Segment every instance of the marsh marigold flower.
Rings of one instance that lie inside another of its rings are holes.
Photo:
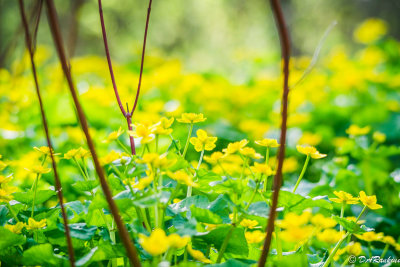
[[[21,234],[22,230],[26,225],[26,224],[22,222],[18,222],[14,225],[12,225],[8,224],[3,227],[5,228],[12,232],[16,234]]]
[[[261,146],[275,148],[280,146],[280,145],[276,139],[270,139],[266,138],[264,139],[255,141],[255,143]]]
[[[375,18],[370,18],[365,21],[360,25],[358,26],[354,32],[354,36],[355,40],[361,43],[365,43],[366,44],[371,43],[379,39],[387,33],[387,24],[382,20]]]
[[[383,133],[377,131],[373,133],[373,140],[378,143],[384,143],[386,140],[386,135]]]
[[[142,190],[151,184],[154,179],[154,175],[151,173],[147,171],[146,172],[147,176],[139,179],[138,182],[133,185],[133,188],[140,190]]]
[[[118,137],[122,135],[124,131],[124,129],[123,131],[121,126],[118,130],[119,131],[114,131],[110,133],[106,139],[101,142],[105,143],[109,143],[118,139]]]
[[[218,151],[213,153],[209,156],[204,156],[204,160],[209,163],[214,165],[218,163],[224,156],[224,154],[223,153]]]
[[[258,221],[254,220],[247,219],[243,219],[240,223],[240,225],[246,228],[252,229],[258,225]]]
[[[151,127],[145,124],[137,123],[139,124],[133,125],[131,125],[135,127],[135,129],[131,131],[127,131],[129,135],[134,137],[137,138],[141,138],[140,143],[143,144],[147,144],[151,142],[154,138],[154,135],[152,130]]]
[[[336,192],[338,191],[334,191],[334,194],[339,198],[329,198],[329,200],[334,202],[336,203],[353,204],[357,204],[359,201],[360,200],[356,197],[354,197],[350,194],[346,192],[342,191]]]
[[[369,242],[377,241],[381,241],[383,239],[384,235],[383,233],[377,233],[372,231],[370,232],[364,232],[364,233],[360,235],[361,234],[355,234],[356,237],[362,240]]]
[[[46,168],[41,165],[36,165],[38,166],[34,166],[29,169],[26,169],[29,171],[36,174],[45,174],[50,172],[51,170],[50,168]]]
[[[28,220],[28,224],[27,229],[30,230],[35,230],[40,229],[46,227],[46,219],[43,219],[39,221],[34,220],[36,219],[30,218]]]
[[[298,151],[299,152],[305,155],[309,156],[314,159],[318,159],[323,158],[327,156],[326,154],[321,154],[315,147],[306,145],[297,145],[296,147]]]
[[[246,146],[247,145],[249,141],[245,139],[242,140],[237,142],[229,143],[227,147],[228,148],[223,149],[223,153],[224,152],[228,154],[233,154],[235,153]]]
[[[174,118],[170,118],[170,119],[163,117],[160,121],[152,126],[152,130],[154,134],[161,135],[167,135],[171,134],[173,130],[170,128],[173,122],[174,122]]]
[[[359,136],[368,134],[370,132],[371,128],[370,126],[362,127],[360,127],[356,125],[351,125],[345,132],[351,136]]]
[[[325,217],[321,214],[317,214],[311,218],[311,223],[316,226],[320,228],[331,228],[337,225],[337,223],[334,219]]]
[[[358,256],[362,253],[362,247],[360,243],[358,242],[350,242],[346,247],[347,252],[351,255]]]
[[[49,156],[50,156],[50,150],[48,146],[43,146],[39,147],[34,147],[34,149],[44,155]],[[55,155],[53,156],[60,155],[60,153],[54,153],[54,150],[52,150],[52,154]]]
[[[264,157],[258,153],[256,153],[256,152],[253,148],[249,147],[245,147],[241,149],[240,148],[240,152],[243,156],[254,159],[260,159]]]
[[[184,184],[188,186],[194,187],[198,187],[198,184],[193,181],[192,176],[191,176],[184,171],[183,170],[179,170],[173,173],[171,172],[167,172],[167,175],[174,180],[180,183]]]
[[[217,141],[217,137],[209,137],[205,131],[201,129],[200,129],[196,131],[197,137],[191,137],[190,139],[190,143],[195,146],[194,147],[196,151],[200,152],[203,150],[205,150],[209,151],[215,148],[216,147],[215,142]]]
[[[333,244],[338,242],[343,236],[343,233],[338,231],[334,229],[325,229],[325,230],[321,232],[316,234],[317,239],[323,242],[329,243]]]
[[[85,149],[81,147],[80,148],[74,149],[69,150],[68,152],[64,154],[64,158],[67,159],[77,158],[75,159],[83,158],[89,158],[91,155],[90,151]]]
[[[366,195],[364,191],[361,191],[359,197],[360,200],[364,205],[373,210],[382,208],[382,206],[378,204],[377,203],[377,199],[375,195],[369,196]]]
[[[206,119],[202,113],[197,114],[195,113],[183,113],[181,116],[181,118],[178,118],[177,121],[183,123],[187,123],[192,124],[200,122],[204,122]]]
[[[260,173],[265,175],[268,176],[275,174],[275,170],[274,172],[269,165],[259,163],[255,162],[253,167],[252,165],[251,167],[252,171],[256,173]]]
[[[105,156],[100,158],[100,162],[102,165],[106,165],[111,163],[119,159],[122,159],[124,157],[130,157],[130,155],[124,152],[123,153],[119,153],[113,150]]]
[[[153,231],[149,237],[146,236],[142,234],[139,234],[139,242],[143,249],[153,256],[157,256],[162,254],[168,250],[169,246],[169,241],[164,231],[164,230],[158,228],[154,230]]]
[[[247,243],[251,244],[254,243],[259,243],[264,240],[266,234],[259,230],[255,230],[257,231],[249,231],[245,232],[245,237],[247,241]]]
[[[172,247],[178,249],[179,249],[186,246],[190,240],[190,237],[186,236],[182,237],[179,235],[175,233],[168,235],[168,240],[170,247]]]
[[[191,256],[195,259],[199,261],[208,264],[212,262],[207,258],[205,256],[202,252],[198,250],[194,250],[191,245],[190,243],[187,247],[187,250]]]

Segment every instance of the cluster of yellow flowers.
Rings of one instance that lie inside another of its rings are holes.
[[[31,218],[28,219],[28,224],[21,222],[18,221],[15,225],[7,224],[4,227],[12,232],[17,234],[21,234],[21,233],[24,227],[25,228],[32,231],[44,228],[47,226],[46,219],[39,220],[41,221],[36,221],[35,219]]]

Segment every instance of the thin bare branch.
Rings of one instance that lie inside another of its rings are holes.
[[[271,204],[268,222],[266,230],[266,237],[264,243],[262,252],[258,264],[259,267],[264,267],[269,253],[272,235],[274,229],[279,193],[282,182],[282,170],[285,154],[285,150],[287,127],[288,105],[289,85],[288,87],[289,73],[290,47],[289,35],[282,10],[280,4],[280,0],[270,0],[271,6],[274,14],[278,29],[280,38],[281,47],[283,62],[283,87],[282,98],[281,113],[282,119],[281,124],[280,143],[281,143],[278,155],[278,165],[276,174],[274,178],[274,191],[272,197],[272,204]]]
[[[75,260],[74,251],[71,238],[70,231],[68,224],[68,219],[64,205],[62,187],[60,179],[58,174],[57,167],[53,152],[53,148],[47,122],[47,118],[45,113],[42,99],[34,59],[34,48],[33,41],[30,34],[27,20],[24,8],[23,0],[19,0],[19,5],[20,13],[25,34],[26,45],[29,52],[31,64],[32,72],[34,80],[39,104],[41,113],[42,121],[46,137],[46,140],[49,148],[54,174],[56,192],[60,203],[61,211],[64,223],[66,240],[68,249],[70,265],[73,267],[75,267]],[[39,12],[36,25],[38,25],[38,23],[40,16]],[[35,29],[34,35],[36,35],[38,27],[36,26]],[[39,11],[40,13],[42,4],[41,2]]]
[[[69,87],[77,112],[82,129],[85,135],[88,146],[92,156],[95,168],[99,178],[102,189],[119,231],[119,235],[125,248],[132,265],[135,267],[140,267],[141,264],[134,246],[130,239],[129,234],[119,214],[118,208],[113,198],[112,193],[108,185],[103,169],[100,164],[93,141],[90,134],[87,120],[79,100],[77,93],[68,64],[63,45],[62,38],[58,22],[56,11],[53,0],[46,0],[49,23],[61,65]]]

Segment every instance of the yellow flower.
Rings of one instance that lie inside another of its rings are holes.
[[[358,220],[357,222],[357,218],[354,216],[349,216],[344,218],[348,219],[347,220],[355,222],[358,224],[364,224],[365,222],[365,220]]]
[[[323,242],[329,243],[334,244],[332,243],[337,243],[343,236],[343,232],[340,232],[334,229],[325,229],[325,230],[319,233],[317,233],[317,239]]]
[[[358,256],[362,253],[362,247],[360,243],[358,242],[350,242],[346,247],[347,252],[351,255]]]
[[[240,151],[241,154],[249,158],[256,159],[260,159],[264,157],[258,153],[256,153],[256,152],[253,148],[247,147],[243,147],[245,148],[241,148]]]
[[[318,159],[323,158],[327,156],[326,154],[321,154],[315,147],[306,145],[301,145],[303,146],[297,145],[296,147],[298,151],[299,152],[308,156],[311,156],[311,158],[316,159]]]
[[[91,152],[81,147],[80,148],[74,149],[69,150],[68,152],[64,154],[64,158],[67,159],[77,158],[75,159],[83,158],[87,158],[91,156]]]
[[[110,133],[106,139],[101,142],[105,143],[109,143],[115,140],[117,140],[120,135],[123,134],[124,130],[123,131],[121,126],[118,130],[119,131],[114,131]]]
[[[247,241],[247,243],[251,244],[252,243],[260,243],[265,237],[265,233],[259,230],[255,230],[257,231],[248,232],[250,231],[245,232],[245,237]]]
[[[139,242],[143,249],[153,256],[157,256],[162,254],[168,250],[169,246],[169,241],[164,231],[164,230],[158,228],[154,230],[153,231],[149,237],[146,236],[142,234],[139,234]]]
[[[307,223],[312,215],[311,212],[307,211],[305,211],[300,215],[295,214],[297,213],[290,212],[286,214],[283,220],[279,221],[277,221],[277,225],[282,228],[289,228],[298,227]]]
[[[202,150],[206,150],[209,151],[215,148],[216,147],[215,142],[217,141],[217,137],[209,137],[205,131],[200,129],[196,131],[197,137],[191,137],[190,139],[190,143],[195,146],[194,147],[196,151],[201,152]]]
[[[311,218],[311,223],[316,226],[320,228],[331,228],[335,226],[336,226],[337,222],[331,218],[324,217],[322,214],[317,214]]]
[[[258,225],[258,221],[254,220],[247,219],[243,219],[240,223],[240,225],[246,228],[252,229],[256,227]]]
[[[134,137],[137,138],[141,138],[140,143],[143,144],[147,144],[151,142],[154,138],[154,136],[151,127],[145,124],[137,123],[139,124],[133,125],[136,128],[132,131],[127,131],[129,135]]]
[[[384,143],[386,140],[386,135],[383,133],[377,131],[373,133],[373,140],[377,142],[378,143]]]
[[[129,157],[129,154],[125,153],[126,152],[119,153],[113,150],[110,153],[103,157],[102,157],[99,159],[101,164],[104,165],[110,164],[111,163],[119,159],[123,159],[123,157]]]
[[[50,150],[48,146],[41,146],[40,148],[38,147],[34,147],[35,150],[45,155],[50,156]],[[60,153],[54,153],[54,149],[52,152],[52,154],[56,156],[56,155],[60,155]]]
[[[134,183],[133,188],[140,190],[142,190],[151,184],[151,183],[154,179],[154,175],[149,173],[150,172],[146,172],[146,173],[148,176],[138,179],[140,180],[135,184]]]
[[[291,227],[282,231],[280,235],[280,237],[284,240],[288,242],[294,242],[300,245],[304,242],[308,240],[311,236],[313,232],[313,227],[311,226],[302,226],[304,227],[294,226],[296,227]]]
[[[51,170],[51,168],[46,168],[41,165],[36,165],[38,166],[34,166],[29,169],[26,169],[33,173],[38,174],[45,174],[50,172]]]
[[[206,119],[202,113],[197,114],[193,113],[183,113],[181,116],[181,118],[178,118],[177,121],[183,123],[187,123],[191,124],[205,121]]]
[[[182,237],[175,233],[168,235],[168,240],[170,247],[172,247],[178,249],[186,246],[190,240],[190,237],[184,236],[186,237]]]
[[[3,184],[2,188],[0,188],[0,204],[1,202],[5,202],[7,203],[11,200],[13,199],[12,192],[13,194],[16,190],[16,188],[15,187],[11,187],[7,186],[6,188]]]
[[[171,165],[176,161],[174,160],[170,160],[168,159],[166,154],[158,155],[160,154],[154,153],[146,153],[142,158],[137,160],[139,163],[143,163],[147,164],[149,168],[165,168]]]
[[[224,157],[224,154],[223,153],[218,151],[219,152],[215,152],[210,155],[212,156],[204,156],[204,160],[211,164],[215,165],[216,164]]]
[[[387,24],[382,20],[375,18],[370,18],[365,21],[360,25],[358,26],[354,32],[354,36],[355,40],[361,43],[365,43],[366,44],[371,43],[379,39],[387,33]]]
[[[275,147],[279,147],[280,145],[276,139],[270,139],[266,138],[264,139],[255,141],[255,143],[261,146],[275,148]]]
[[[376,241],[380,241],[382,240],[384,236],[383,233],[367,232],[362,233],[364,234],[358,235],[360,234],[355,234],[356,237],[362,240],[369,242]]]
[[[33,218],[29,218],[28,220],[28,224],[27,229],[30,230],[35,230],[43,228],[46,226],[46,219],[43,219],[39,221],[34,220]]]
[[[358,136],[365,135],[369,133],[371,129],[370,126],[367,126],[362,128],[356,125],[351,125],[345,132],[351,136]]]
[[[12,175],[11,175],[7,177],[6,177],[2,175],[0,175],[0,185],[5,184],[11,181],[12,177]]]
[[[223,149],[223,153],[224,152],[228,154],[233,154],[235,153],[246,146],[248,144],[248,140],[244,139],[238,142],[230,143],[228,144],[227,148]]]
[[[194,250],[191,245],[190,243],[187,247],[187,250],[190,255],[195,259],[199,261],[207,264],[211,263],[211,260],[207,259],[204,254],[200,251],[198,250]]]
[[[359,199],[346,192],[342,191],[336,192],[338,191],[334,191],[334,194],[339,198],[329,198],[329,200],[334,202],[336,203],[353,204],[357,204],[359,201]]]
[[[396,240],[391,236],[384,236],[381,241],[387,244],[394,246],[397,244]]]
[[[304,132],[302,136],[299,141],[299,144],[308,144],[313,146],[317,145],[321,142],[322,138],[320,135],[307,132]]]
[[[163,117],[159,122],[152,126],[153,133],[159,135],[167,135],[171,134],[173,130],[170,128],[173,122],[174,122],[174,118],[170,118],[170,119]]]
[[[26,224],[22,222],[18,222],[14,225],[10,225],[8,224],[4,226],[7,229],[16,234],[21,234],[22,230],[26,225]]]
[[[369,208],[373,210],[382,208],[382,206],[378,204],[377,203],[377,199],[375,195],[369,196],[366,195],[364,191],[361,191],[360,194],[359,198],[362,203]]]
[[[255,162],[253,167],[252,165],[251,168],[255,173],[259,173],[263,174],[267,176],[273,175],[275,174],[275,170],[274,172],[269,165],[263,164],[262,164]]]
[[[180,183],[184,184],[188,186],[194,187],[198,187],[198,184],[193,181],[192,177],[182,170],[179,170],[173,173],[171,172],[167,172],[167,175],[171,178],[175,180]]]
[[[6,162],[5,164],[4,161],[0,160],[0,171],[4,170],[7,166]]]

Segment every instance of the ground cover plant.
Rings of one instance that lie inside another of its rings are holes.
[[[143,44],[137,64],[118,65],[112,59],[107,40],[106,25],[100,0],[98,2],[105,57],[90,56],[67,59],[53,0],[40,1],[39,10],[46,13],[54,44],[54,48],[35,43],[35,28],[25,10],[24,2],[20,0],[19,5],[27,53],[9,69],[0,69],[0,172],[0,266],[313,266],[372,266],[379,264],[395,265],[400,253],[399,234],[400,151],[399,144],[400,78],[399,71],[400,43],[387,34],[388,24],[373,17],[354,27],[354,41],[361,45],[358,51],[348,51],[342,46],[332,49],[326,58],[318,58],[319,45],[313,58],[290,57],[289,36],[279,1],[270,1],[281,42],[282,61],[274,57],[247,62],[256,74],[245,83],[237,84],[217,73],[188,73],[179,60],[145,53],[147,33],[151,28],[151,0],[147,9]],[[366,259],[376,259],[379,263],[369,263]]]

